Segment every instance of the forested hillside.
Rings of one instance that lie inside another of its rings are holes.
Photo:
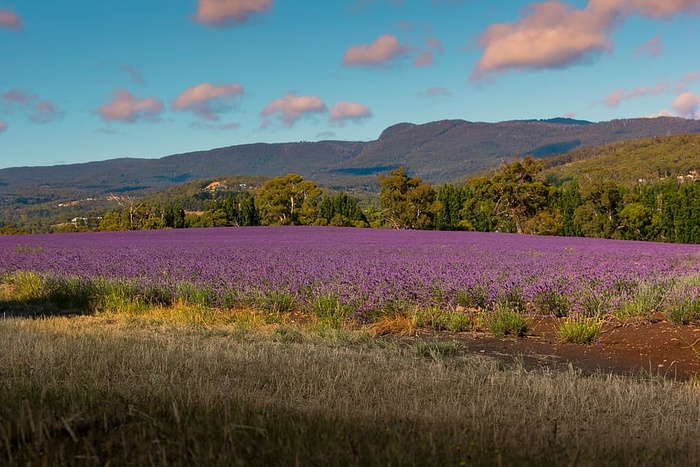
[[[546,158],[545,176],[553,182],[560,184],[565,180],[574,179],[596,181],[613,180],[627,186],[633,186],[641,182],[655,182],[669,177],[686,176],[693,170],[700,170],[700,134],[686,134],[673,136],[663,136],[580,149],[573,150],[561,155]]]
[[[78,187],[65,188],[75,192],[75,198],[62,199],[47,186],[27,190],[26,197],[3,194],[4,207],[0,212],[0,229],[5,233],[224,226],[250,225],[303,224],[385,227],[421,229],[454,229],[603,237],[682,242],[700,242],[700,196],[697,192],[700,179],[700,133],[670,135],[571,150],[564,154],[541,157],[504,157],[492,168],[451,183],[434,184],[402,166],[343,172],[348,180],[361,180],[362,185],[326,185],[297,173],[278,176],[234,176],[207,178],[184,182],[162,189],[116,191],[97,197],[88,196]],[[386,145],[396,154],[410,152],[410,141],[418,141],[415,131],[423,135],[424,145],[434,145],[437,137],[424,126],[405,124],[388,129],[376,145],[388,140],[403,142],[397,146]],[[444,121],[430,126],[433,130],[440,127],[444,136],[464,123]],[[550,127],[559,125],[591,127],[595,124],[546,122]],[[412,138],[401,137],[411,131]],[[529,123],[510,122],[515,126]]]

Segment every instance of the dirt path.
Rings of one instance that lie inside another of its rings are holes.
[[[431,334],[435,337],[459,341],[472,352],[508,359],[521,358],[529,365],[542,366],[555,366],[571,364],[587,373],[597,372],[638,375],[644,373],[679,380],[688,380],[700,374],[700,326],[681,326],[668,322],[661,317],[655,317],[645,322],[624,324],[613,322],[606,323],[600,339],[593,345],[568,344],[559,342],[556,331],[556,318],[537,318],[530,321],[531,329],[527,336],[520,338],[494,338],[485,333]]]

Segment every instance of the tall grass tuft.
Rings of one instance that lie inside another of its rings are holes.
[[[424,308],[417,308],[414,317],[415,326],[419,328],[424,328],[439,331],[464,332],[475,328],[477,326],[475,313],[468,313],[464,311],[450,310],[440,307],[433,306]]]
[[[486,326],[494,336],[501,337],[509,335],[514,335],[521,337],[527,333],[529,328],[527,321],[521,312],[513,310],[510,306],[509,302],[505,301],[500,301],[495,303],[492,309],[484,313],[483,319]]]
[[[669,304],[664,314],[667,319],[675,324],[686,325],[692,322],[700,322],[700,298],[687,298],[689,299],[675,301]]]
[[[569,312],[570,304],[568,300],[559,293],[553,290],[549,290],[539,293],[534,300],[534,305],[537,313],[544,315],[551,315],[559,318],[567,316]]]
[[[592,344],[600,337],[602,330],[602,320],[595,318],[578,317],[580,318],[568,318],[560,322],[557,328],[557,331],[560,341],[581,344]]]
[[[338,329],[342,328],[351,313],[348,306],[344,305],[337,295],[328,293],[314,297],[311,305],[312,313],[320,320],[322,324]]]
[[[372,322],[366,326],[367,331],[373,336],[395,336],[402,337],[415,335],[416,329],[414,318],[403,314],[390,314]]]
[[[661,310],[665,297],[665,292],[667,288],[667,284],[659,283],[648,283],[644,282],[639,284],[636,288],[633,289],[628,300],[622,302],[617,311],[614,312],[615,316],[622,320],[633,320],[646,319],[651,315]]]
[[[463,347],[459,342],[453,341],[426,341],[420,340],[413,344],[417,355],[423,357],[432,359],[436,361],[440,361],[447,357],[453,357],[459,354]]]

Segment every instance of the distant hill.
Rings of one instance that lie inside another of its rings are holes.
[[[496,166],[503,160],[530,154],[539,157],[563,153],[575,148],[602,145],[619,141],[624,141],[663,135],[700,132],[700,121],[670,118],[620,120],[598,123],[566,119],[555,119],[540,121],[512,121],[497,123],[475,123],[458,120],[436,122],[423,125],[400,124],[385,130],[377,141],[371,142],[365,147],[361,154],[345,163],[349,166],[365,169],[384,166],[405,166],[413,173],[432,183],[441,183],[463,177]]]
[[[606,179],[630,186],[643,182],[653,182],[666,178],[686,175],[693,171],[700,171],[700,134],[682,134],[684,135],[660,136],[638,140],[573,150],[568,153],[547,158],[545,175],[551,182],[558,183],[572,179],[579,179],[582,183]]]
[[[107,205],[106,196],[114,194],[140,196],[190,181],[219,177],[236,176],[268,177],[296,173],[325,187],[355,192],[358,196],[371,195],[378,190],[377,175],[403,165],[408,172],[436,185],[456,180],[497,166],[504,161],[530,154],[540,157],[565,153],[571,150],[651,137],[700,133],[700,121],[667,117],[653,118],[630,119],[596,123],[565,118],[541,120],[521,120],[492,123],[445,120],[422,124],[401,123],[385,129],[377,140],[368,142],[330,141],[269,144],[262,143],[241,145],[173,155],[157,159],[122,158],[105,161],[47,167],[21,167],[0,169],[0,223],[47,215],[59,205],[66,215],[77,215],[88,210],[98,212]],[[580,156],[568,156],[584,160],[585,148]]]
[[[539,157],[562,153],[575,148],[600,145],[621,141],[683,133],[700,133],[700,121],[666,117],[618,120],[598,123],[562,118],[484,123],[469,122],[461,120],[445,120],[419,125],[403,123],[387,128],[376,141],[367,142],[329,141],[269,144],[258,143],[173,155],[157,159],[122,158],[105,161],[47,167],[28,167],[0,169],[0,195],[11,193],[22,188],[43,186],[58,189],[75,189],[95,194],[146,190],[197,179],[233,175],[273,176],[296,173],[322,184],[332,184],[338,181],[359,176],[375,175],[399,166],[406,166],[409,171],[432,183],[447,182],[498,165],[502,160],[529,154]]]

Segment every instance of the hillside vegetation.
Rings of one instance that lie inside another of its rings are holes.
[[[691,171],[700,169],[700,134],[684,134],[671,136],[662,136],[633,141],[615,143],[607,145],[573,150],[561,155],[545,158],[547,169],[543,172],[547,179],[558,185],[567,180],[577,179],[582,183],[594,181],[611,180],[630,187],[642,182],[656,182],[662,179],[688,175]]]
[[[400,124],[386,130],[376,142],[355,144],[338,142],[249,145],[147,161],[154,168],[167,159],[171,179],[159,178],[158,187],[148,187],[148,171],[139,174],[133,184],[91,196],[92,190],[106,190],[95,178],[92,185],[70,183],[66,167],[56,168],[55,185],[41,185],[38,171],[27,185],[0,182],[0,231],[7,233],[243,225],[306,224],[513,232],[687,242],[700,242],[700,228],[694,226],[697,207],[698,155],[700,151],[700,133],[661,136],[576,149],[538,158],[494,157],[487,141],[499,141],[498,148],[530,147],[537,142],[535,154],[565,147],[550,137],[558,133],[560,142],[575,133],[593,140],[615,138],[665,128],[694,128],[699,122],[676,119],[642,119],[598,124],[561,119],[547,121],[518,121],[493,124],[445,121],[422,125]],[[219,176],[183,181],[196,173],[195,166],[204,173],[225,172],[230,151],[254,150],[264,151],[249,161],[249,171],[266,164],[284,167],[284,161],[304,159],[301,172],[276,176],[251,175]],[[468,164],[452,174],[455,182],[435,185],[415,172],[422,164],[447,173],[459,164]],[[337,156],[355,167],[333,168],[313,172],[318,178],[303,175],[324,160],[321,148],[331,148]],[[449,152],[462,150],[480,155],[467,161]],[[96,162],[84,176],[102,174]],[[0,175],[16,171],[29,174],[33,169],[5,169]],[[105,168],[118,171],[119,161],[109,161]],[[136,160],[125,160],[133,170],[139,165]],[[183,167],[193,171],[178,176]],[[130,178],[126,169],[120,176]],[[71,168],[80,173],[80,165]],[[469,129],[473,137],[464,136]]]
[[[502,160],[531,154],[539,157],[566,152],[571,149],[669,134],[700,133],[700,121],[661,117],[652,119],[643,118],[594,123],[570,119],[526,120],[491,123],[448,120],[419,124],[403,123],[387,128],[377,140],[368,142],[328,141],[269,144],[255,143],[174,155],[156,159],[121,158],[107,161],[49,167],[19,167],[0,170],[0,196],[5,197],[22,190],[42,188],[44,192],[60,193],[64,190],[81,191],[84,196],[120,192],[140,192],[198,179],[235,175],[278,176],[295,173],[325,186],[362,186],[372,176],[403,166],[411,173],[433,184],[445,183],[498,165]],[[354,177],[365,177],[354,182]]]

